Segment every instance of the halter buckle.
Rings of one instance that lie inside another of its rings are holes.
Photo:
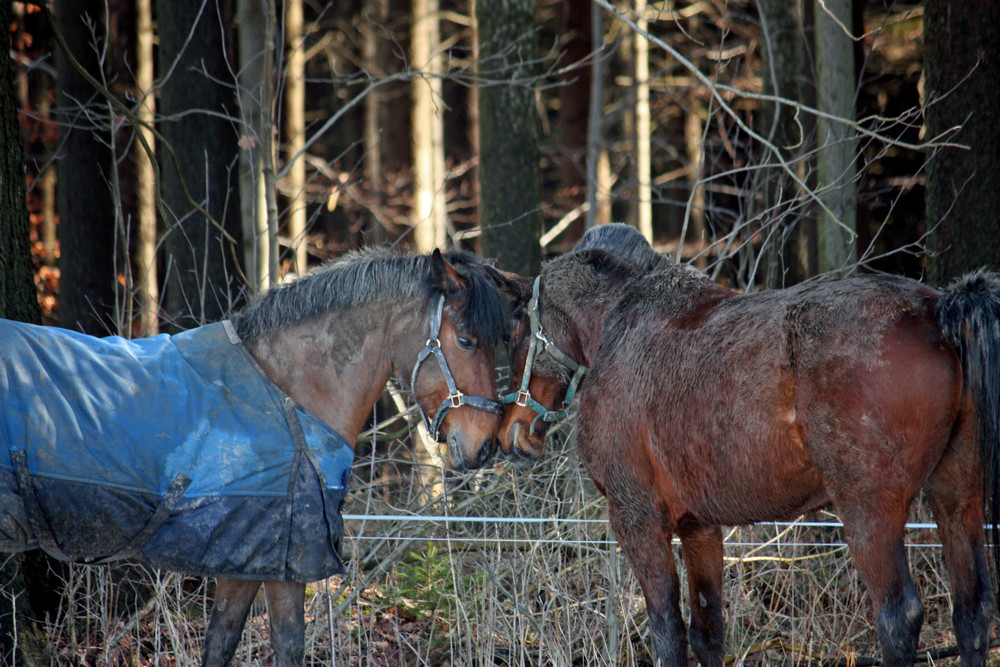
[[[461,391],[457,391],[457,392],[448,396],[446,400],[450,401],[450,407],[455,408],[459,407],[464,404],[464,395]]]
[[[528,390],[520,390],[516,392],[516,396],[514,402],[516,405],[524,407],[529,407],[528,402],[532,398]]]

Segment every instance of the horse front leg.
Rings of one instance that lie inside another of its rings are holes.
[[[633,495],[625,494],[621,499],[608,495],[610,525],[642,589],[646,602],[655,656],[658,667],[687,667],[688,661],[685,626],[680,610],[679,580],[674,561],[671,542],[673,536],[665,528],[663,520],[651,506],[638,500],[638,491]]]
[[[271,631],[272,646],[275,655],[273,667],[300,667],[304,662],[304,605],[305,585],[297,582],[266,581],[264,585]]]
[[[241,637],[253,600],[260,585],[259,581],[217,579],[215,598],[208,629],[205,636],[202,660],[202,667],[226,667],[232,658]]]
[[[723,544],[721,528],[717,526],[692,525],[677,529],[682,545],[682,553],[687,573],[691,617],[689,635],[692,651],[704,667],[722,667],[724,648],[722,605],[723,561]]]

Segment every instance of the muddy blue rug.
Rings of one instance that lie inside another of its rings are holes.
[[[0,392],[4,403],[0,419],[0,551],[18,551],[38,547],[61,559],[91,562],[130,557],[160,568],[200,575],[309,582],[343,571],[338,548],[343,529],[340,514],[354,455],[348,442],[281,392],[262,371],[226,323],[213,324],[176,335],[160,335],[146,339],[98,338],[60,329],[0,320]]]

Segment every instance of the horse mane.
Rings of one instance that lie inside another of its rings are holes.
[[[313,270],[301,278],[268,289],[231,318],[239,336],[248,343],[319,314],[383,300],[403,300],[420,299],[427,302],[441,291],[431,282],[431,255],[400,254],[390,248],[378,246],[349,252]],[[494,268],[476,256],[462,251],[453,251],[442,254],[471,285],[459,317],[488,346],[493,347],[503,334],[505,320],[502,302],[494,284]]]
[[[573,253],[591,249],[603,250],[616,255],[630,264],[641,273],[646,273],[667,268],[676,264],[671,256],[662,254],[653,249],[644,236],[635,228],[622,223],[607,223],[595,227],[585,233],[574,249]]]

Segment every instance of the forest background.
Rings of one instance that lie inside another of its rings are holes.
[[[589,226],[613,220],[635,224],[659,249],[696,264],[727,285],[744,290],[780,287],[818,276],[877,270],[905,274],[939,285],[972,268],[1000,266],[1000,71],[1000,3],[740,0],[617,3],[579,0],[352,0],[334,3],[266,0],[78,0],[48,4],[0,1],[12,48],[0,82],[4,119],[0,259],[0,316],[54,323],[96,334],[148,335],[221,319],[250,294],[364,243],[392,243],[424,250],[456,246],[475,250],[524,275],[536,273],[544,257],[570,249]],[[397,504],[399,489],[426,514],[440,511],[441,496],[413,491],[414,480],[431,485],[414,439],[402,438],[358,492]],[[541,504],[517,512],[550,514],[547,502],[593,505],[585,480],[568,483],[545,467],[517,484],[538,485]],[[634,598],[601,594],[619,612],[597,614],[627,639]],[[496,642],[538,650],[575,642],[538,636],[539,623]],[[52,609],[66,609],[66,591],[89,574],[58,569],[64,584]],[[427,568],[427,548],[400,553]],[[551,465],[564,471],[574,455],[568,446]],[[453,587],[486,585],[450,571]],[[574,571],[574,585],[607,575]],[[406,571],[385,566],[380,575],[406,579]],[[593,655],[624,647],[611,640]],[[501,484],[503,472],[475,486]],[[400,473],[400,460],[418,469]]]

